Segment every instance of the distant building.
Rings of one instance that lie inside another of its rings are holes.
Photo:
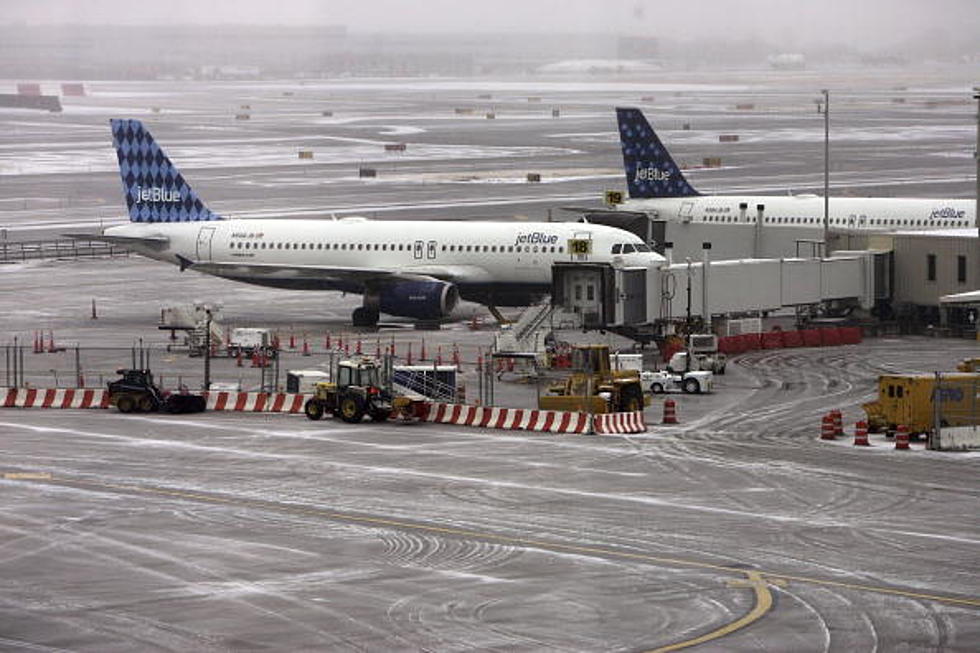
[[[780,53],[782,54],[770,55],[768,58],[769,65],[774,69],[781,70],[803,70],[806,66],[805,55],[798,53]]]

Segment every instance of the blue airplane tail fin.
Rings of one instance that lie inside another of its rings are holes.
[[[635,108],[616,108],[617,118],[629,196],[634,199],[696,196],[700,194],[689,184],[641,111]]]
[[[131,222],[174,222],[219,220],[223,218],[208,209],[139,120],[111,119],[110,123],[128,210]]]

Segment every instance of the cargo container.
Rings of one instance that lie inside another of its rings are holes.
[[[932,432],[936,423],[941,426],[963,426],[980,424],[980,373],[944,373],[940,374],[905,374],[883,375],[878,378],[878,399],[863,405],[871,432],[883,431],[892,435],[898,425],[905,425],[911,434],[920,434]]]

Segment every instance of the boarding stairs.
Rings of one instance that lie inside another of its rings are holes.
[[[500,353],[527,353],[544,354],[546,350],[546,339],[556,328],[576,328],[582,324],[579,314],[567,312],[551,304],[549,298],[545,302],[528,307],[515,322],[499,332],[495,338],[494,351]]]
[[[425,400],[451,403],[455,401],[457,389],[455,383],[447,382],[432,370],[413,370],[399,369],[394,371],[391,381],[393,392],[398,395],[409,397],[416,400]],[[443,366],[439,366],[439,370],[448,369]]]

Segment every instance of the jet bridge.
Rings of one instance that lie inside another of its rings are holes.
[[[848,300],[866,309],[872,308],[880,297],[881,275],[881,252],[863,251],[825,258],[749,259],[709,261],[662,262],[649,267],[627,267],[614,264],[596,264],[556,263],[553,267],[552,303],[566,310],[582,314],[586,328],[633,328],[687,318],[777,311],[781,309],[813,305],[834,300]]]

